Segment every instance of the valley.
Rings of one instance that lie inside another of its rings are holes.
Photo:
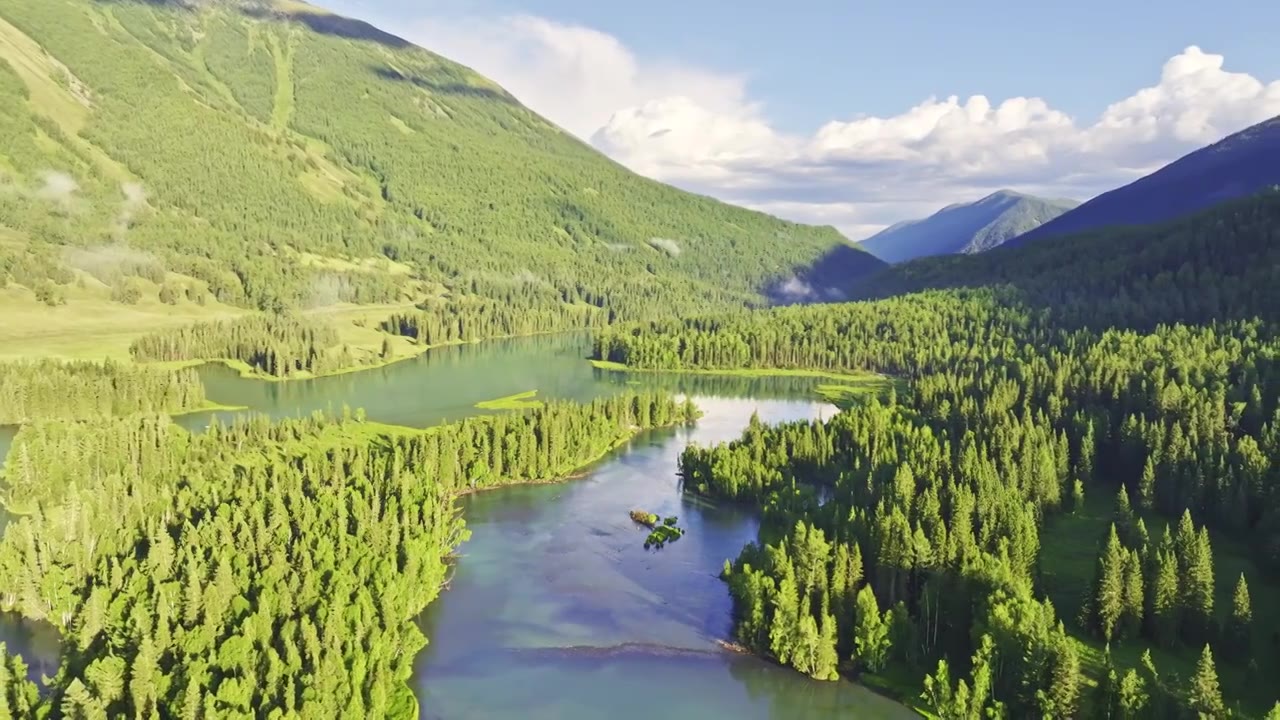
[[[1123,122],[1088,131],[1022,97],[998,107],[976,97],[900,147],[889,137],[956,99],[898,117],[827,124],[811,142],[770,128],[733,82],[708,90],[737,120],[668,97],[613,115],[608,142],[568,132],[474,69],[363,22],[290,0],[0,0],[0,718],[539,718],[1231,718],[1280,720],[1280,472],[1280,174],[1274,162],[1278,121],[1237,111],[1229,134],[1160,168],[1135,144],[1143,176],[1060,200],[1079,178],[1052,151],[1099,163],[1093,140],[1117,141]],[[1036,194],[988,186],[922,220],[899,222],[855,245],[843,233],[876,205],[819,183],[853,167],[929,209],[964,197],[943,182],[951,158],[987,183],[1023,178]],[[966,124],[1016,125],[1022,107],[1034,121],[979,158],[933,144],[983,142]],[[835,224],[806,225],[657,181],[692,187],[721,178],[735,202]],[[1214,69],[1182,73],[1175,63],[1163,75],[1185,102]],[[502,26],[551,40],[565,27],[521,17]],[[570,27],[589,50],[622,53],[607,37]],[[626,156],[620,137],[653,154]]]

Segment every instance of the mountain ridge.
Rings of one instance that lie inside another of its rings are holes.
[[[1078,205],[1074,200],[1042,198],[1003,188],[971,203],[954,203],[925,218],[900,222],[858,243],[860,247],[888,262],[900,262],[926,256],[960,253],[969,254],[988,250]]]
[[[1099,195],[1069,212],[1010,241],[1010,245],[1020,245],[1046,238],[1119,225],[1145,225],[1175,219],[1232,199],[1249,196],[1267,187],[1280,184],[1280,115],[1256,124],[1188,154],[1154,172],[1126,185]]]

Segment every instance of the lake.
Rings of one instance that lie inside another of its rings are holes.
[[[706,415],[693,428],[645,432],[572,481],[555,485],[509,487],[460,499],[473,538],[463,546],[451,584],[418,620],[430,642],[417,661],[412,682],[425,718],[638,718],[910,718],[913,712],[852,682],[817,682],[769,662],[724,650],[718,641],[731,639],[731,599],[718,573],[757,534],[755,514],[682,495],[676,475],[678,454],[690,442],[712,444],[736,438],[756,411],[766,423],[831,415],[837,408],[812,399],[817,380],[806,378],[749,378],[603,371],[585,362],[590,340],[582,336],[547,336],[434,349],[418,358],[359,373],[282,384],[246,379],[218,364],[199,369],[210,400],[280,417],[362,407],[371,420],[420,428],[483,413],[475,403],[535,389],[541,399],[585,400],[634,388],[660,388],[693,396]],[[0,639],[33,663],[32,677],[57,669],[57,637],[50,627],[0,615]],[[647,532],[627,516],[632,508],[678,517],[687,535],[659,551],[642,548]],[[239,413],[219,412],[182,416],[175,422],[197,431]]]

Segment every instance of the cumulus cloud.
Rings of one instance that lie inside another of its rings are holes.
[[[586,140],[615,113],[657,99],[686,95],[697,98],[700,106],[711,112],[733,116],[752,108],[746,100],[746,84],[743,76],[694,68],[674,61],[641,60],[617,38],[594,29],[526,15],[498,17],[435,17],[412,24],[404,31],[407,38],[446,57],[461,62],[497,82],[527,105],[563,128]]]
[[[856,240],[894,222],[925,215],[953,202],[971,201],[1006,186],[1041,195],[1084,199],[1132,180],[1196,148],[1280,113],[1280,81],[1269,82],[1227,69],[1225,58],[1192,45],[1168,60],[1150,85],[1114,102],[1097,118],[1076,119],[1041,97],[990,98],[985,96],[928,98],[894,116],[835,118],[807,134],[785,133],[772,126],[762,105],[750,99],[745,76],[638,56],[615,37],[590,28],[524,15],[507,17],[435,18],[410,27],[408,37],[497,81],[533,109],[638,172],[676,185],[799,220],[834,225]]]

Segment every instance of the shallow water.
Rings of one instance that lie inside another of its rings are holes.
[[[585,478],[560,485],[507,488],[463,499],[471,540],[464,546],[450,586],[426,612],[421,623],[430,643],[418,660],[413,681],[425,718],[749,718],[914,717],[908,710],[851,682],[823,683],[758,659],[724,651],[717,641],[731,638],[731,599],[718,575],[725,561],[756,537],[757,523],[752,513],[695,500],[679,492],[676,458],[688,442],[713,443],[738,437],[754,410],[767,422],[814,417],[836,411],[832,406],[808,401],[694,398],[707,414],[695,428],[646,433],[599,464]],[[631,508],[679,517],[686,536],[660,550],[645,551],[642,544],[648,531],[629,520]]]

